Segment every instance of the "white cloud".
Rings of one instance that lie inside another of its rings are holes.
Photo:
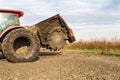
[[[72,24],[71,26],[75,26],[73,28],[75,36],[77,39],[78,40],[82,39],[86,40],[95,39],[109,39],[110,40],[116,37],[118,38],[116,39],[120,39],[120,36],[119,38],[120,35],[120,31],[119,33],[120,27],[120,25],[119,24],[113,25],[89,25],[85,26],[87,25],[81,25],[83,26],[79,25],[79,27],[76,23],[76,25]]]

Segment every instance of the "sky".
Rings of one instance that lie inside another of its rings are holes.
[[[21,24],[22,25],[31,25],[48,18],[54,15],[59,13],[65,20],[69,26],[71,28],[72,28],[77,41],[82,39],[82,40],[101,39],[109,39],[107,40],[116,39],[120,39],[120,0],[9,0],[0,0],[0,8],[15,9],[21,10],[24,11],[24,16],[20,18]]]

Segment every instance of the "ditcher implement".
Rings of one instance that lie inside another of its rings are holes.
[[[70,42],[71,43],[75,41],[75,38],[72,30],[66,23],[60,15],[58,14],[54,16],[42,21],[30,26],[21,26],[19,20],[19,18],[23,16],[23,11],[17,10],[4,9],[0,9],[0,49],[4,57],[9,61],[14,63],[23,62],[28,62],[37,60],[39,57],[40,48],[42,47],[47,49],[54,50],[54,51],[59,50],[65,46],[66,42]]]

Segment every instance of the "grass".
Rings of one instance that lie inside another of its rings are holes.
[[[65,49],[76,50],[78,50],[82,52],[96,53],[107,54],[120,54],[120,40],[110,40],[112,41],[108,40],[91,40],[87,41],[81,40],[79,41],[71,44],[67,44],[65,47]]]

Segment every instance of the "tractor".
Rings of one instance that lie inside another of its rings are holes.
[[[0,9],[0,50],[4,57],[9,61],[14,63],[25,62],[29,62],[36,61],[39,57],[40,49],[41,47],[44,48],[56,51],[62,49],[66,43],[66,42],[70,42],[71,43],[75,41],[75,38],[72,29],[70,28],[69,27],[61,16],[58,14],[47,19],[39,22],[30,26],[21,26],[20,23],[19,18],[23,16],[24,14],[24,12],[20,10],[2,9]]]

